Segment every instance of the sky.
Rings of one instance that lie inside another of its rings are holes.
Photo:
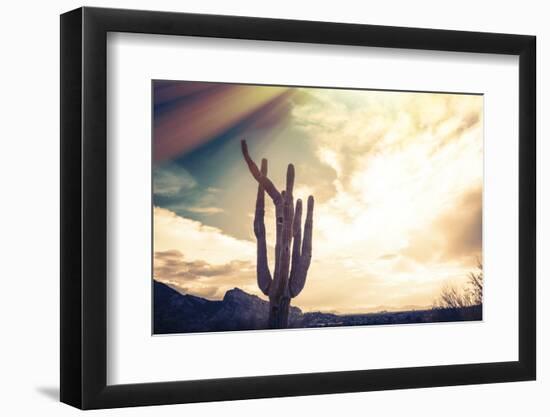
[[[253,160],[269,159],[269,177],[279,189],[283,189],[287,164],[295,165],[295,198],[315,197],[312,262],[304,289],[291,303],[305,311],[351,313],[431,307],[444,286],[462,287],[482,256],[483,117],[483,96],[479,95],[289,87],[157,80],[153,82],[153,157],[154,277],[180,291],[214,300],[223,298],[226,291],[236,287],[265,299],[256,283],[256,246],[253,224],[257,185],[241,155],[240,140],[246,138]],[[269,262],[273,271],[275,232],[274,207],[266,197],[266,227]]]

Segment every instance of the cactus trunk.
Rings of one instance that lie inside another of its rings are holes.
[[[269,297],[270,309],[268,324],[270,328],[287,328],[289,324],[289,315],[291,299],[299,295],[305,285],[308,270],[311,262],[312,248],[313,212],[314,202],[313,196],[309,196],[303,238],[301,222],[302,210],[302,201],[298,199],[295,207],[293,194],[294,180],[294,166],[290,163],[287,170],[286,189],[279,192],[267,175],[268,168],[266,159],[262,160],[260,170],[249,155],[246,142],[242,140],[241,145],[244,158],[252,175],[258,183],[258,189],[254,221],[254,230],[257,241],[257,282],[262,293]],[[265,192],[269,195],[275,205],[276,225],[275,264],[273,278],[269,270],[264,218],[265,214]]]
[[[290,297],[286,296],[281,298],[277,304],[276,304],[270,300],[270,311],[269,320],[268,324],[270,329],[280,329],[288,327],[288,323],[290,307]]]

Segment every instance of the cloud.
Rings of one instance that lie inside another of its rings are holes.
[[[294,115],[316,144],[319,159],[334,170],[336,177],[332,182],[336,192],[333,197],[316,206],[316,220],[317,238],[329,244],[323,246],[334,252],[337,246],[342,250],[350,250],[360,256],[356,248],[361,248],[372,260],[387,253],[397,253],[407,245],[411,235],[421,230],[429,234],[430,228],[441,214],[450,210],[462,194],[473,187],[481,187],[483,168],[481,112],[482,108],[482,96],[470,96],[381,92],[355,92],[332,90],[314,90],[315,100],[294,108]]]
[[[394,259],[399,255],[393,254],[386,254],[379,256],[378,259],[383,260],[390,260]]]
[[[175,163],[166,163],[154,168],[153,175],[153,190],[155,203],[180,214],[185,214],[194,213],[205,216],[209,216],[223,213],[225,210],[211,203],[216,201],[215,196],[220,190],[214,187],[206,187],[206,189],[200,187],[196,179],[183,167]]]
[[[156,252],[178,250],[189,260],[204,260],[211,264],[224,264],[236,260],[251,261],[255,260],[255,242],[237,239],[224,233],[218,228],[206,226],[200,222],[182,217],[166,208],[154,207],[154,247]]]
[[[428,304],[443,282],[463,279],[481,252],[481,190],[483,178],[482,96],[377,92],[355,92],[332,90],[310,90],[315,99],[296,105],[293,111],[296,122],[314,145],[317,158],[334,172],[331,186],[335,191],[332,196],[316,205],[314,236],[314,258],[325,266],[315,271],[329,280],[326,264],[330,261],[339,277],[332,280],[334,307],[345,305],[346,301],[337,297],[342,275],[347,277],[348,305],[369,305],[375,299],[380,304]],[[350,287],[354,294],[362,294],[363,301],[349,299]],[[317,185],[301,184],[305,188],[315,189]]]
[[[155,250],[154,263],[154,273],[155,279],[178,287],[180,291],[202,296],[218,298],[222,298],[226,291],[237,286],[246,291],[252,293],[259,294],[260,292],[256,285],[255,266],[255,244],[248,241],[239,240],[225,234],[219,229],[203,225],[199,222],[181,217],[166,209],[155,207],[154,212],[154,246]]]
[[[423,230],[419,229],[410,234],[407,246],[401,251],[402,255],[410,257],[418,262],[453,262],[473,266],[477,263],[477,259],[481,258],[482,246],[482,191],[480,187],[476,187],[465,192],[457,198],[455,203],[447,210],[441,213]]]
[[[412,151],[420,152],[425,150],[428,156],[469,131],[481,127],[481,120],[483,100],[482,96],[475,96],[440,94],[427,94],[381,91],[310,90],[309,95],[315,98],[294,107],[293,114],[299,126],[316,142],[318,158],[338,173],[338,180],[345,185],[358,170],[363,170],[370,158],[380,157]],[[478,145],[483,144],[478,134]]]
[[[251,262],[246,261],[241,261],[235,260],[225,264],[217,265],[212,265],[203,260],[186,261],[183,254],[178,251],[173,250],[169,251],[155,252],[155,274],[166,279],[181,278],[193,280],[195,279],[224,276],[252,268]]]
[[[179,261],[183,256],[182,253],[178,250],[166,250],[164,251],[159,251],[155,253],[155,259],[159,259],[160,261],[170,263]]]
[[[186,260],[183,254],[177,250],[155,252],[154,260],[154,271],[155,279],[168,284],[183,293],[189,293],[209,298],[222,298],[226,291],[236,286],[246,288],[250,292],[255,293],[253,286],[255,282],[255,266],[249,261],[234,260],[224,264],[214,265],[202,260]]]
[[[192,206],[184,208],[188,211],[189,211],[193,213],[208,214],[214,214],[223,213],[224,209],[217,207],[195,207]]]
[[[168,197],[179,196],[188,191],[196,187],[197,183],[196,181],[186,169],[176,164],[164,164],[161,166],[154,168],[153,183],[153,193],[158,196]]]
[[[443,214],[435,223],[435,227],[440,230],[445,237],[445,256],[449,259],[455,259],[461,257],[468,257],[472,258],[480,256],[482,249],[482,188],[476,188],[466,192],[462,195],[455,208]]]

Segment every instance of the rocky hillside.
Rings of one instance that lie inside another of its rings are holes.
[[[154,280],[154,334],[218,331],[247,330],[266,329],[269,310],[269,303],[254,295],[249,294],[237,288],[227,291],[222,301],[212,301],[190,295],[183,295],[166,285]],[[291,307],[290,322],[296,322],[303,315],[299,308]]]
[[[248,330],[257,330],[266,329],[269,310],[269,303],[254,295],[249,294],[237,288],[227,291],[223,299],[219,301],[213,301],[191,295],[183,295],[163,283],[153,281],[154,303],[154,334],[186,333],[197,332]],[[289,328],[305,328],[335,326],[398,324],[455,321],[481,320],[482,306],[475,306],[462,309],[444,309],[345,315],[341,315],[317,312],[303,313],[298,307],[291,307],[289,322]]]

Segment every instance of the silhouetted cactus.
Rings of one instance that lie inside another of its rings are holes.
[[[302,201],[298,199],[294,208],[293,188],[294,184],[294,166],[290,163],[287,170],[286,187],[284,191],[279,192],[267,175],[268,168],[266,159],[262,159],[260,170],[249,155],[246,141],[242,140],[241,144],[243,156],[252,175],[258,181],[258,189],[254,222],[254,232],[257,239],[257,280],[259,288],[270,300],[269,328],[288,328],[288,320],[290,300],[298,295],[304,287],[312,255],[312,237],[314,201],[313,196],[309,196],[307,204],[307,211],[304,229],[303,242],[301,221],[302,213]],[[266,237],[264,220],[265,210],[265,191],[269,195],[275,205],[276,223],[275,267],[272,278],[268,264]]]

